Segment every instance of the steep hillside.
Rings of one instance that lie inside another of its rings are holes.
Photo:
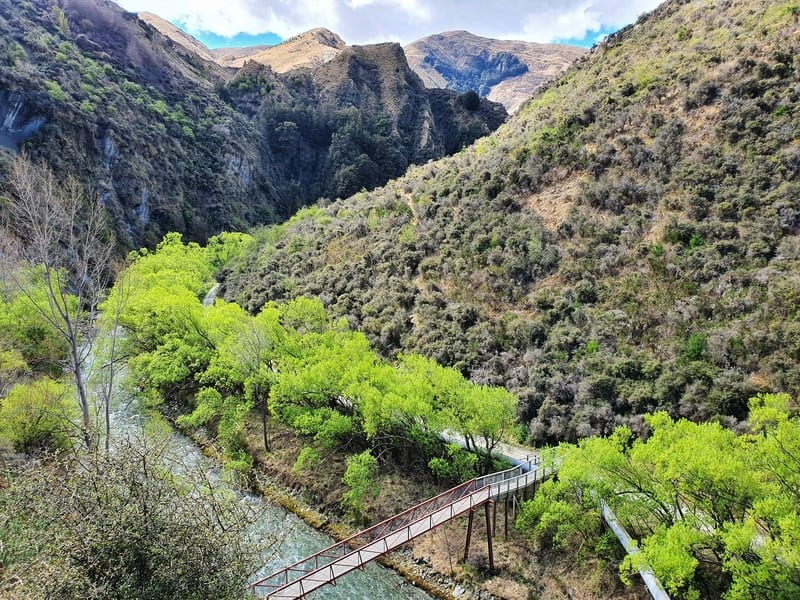
[[[641,412],[660,410],[694,419],[718,419],[734,427],[745,417],[747,398],[760,391],[800,393],[800,60],[800,5],[795,1],[737,0],[725,4],[671,1],[606,41],[491,136],[451,158],[412,169],[407,176],[381,189],[301,213],[289,224],[261,232],[259,250],[226,275],[226,294],[253,310],[267,301],[302,295],[319,296],[330,310],[364,331],[385,355],[417,351],[460,369],[477,382],[505,384],[520,396],[523,432],[539,443],[606,432],[622,421],[641,431]]]
[[[219,97],[213,86],[223,86],[222,68],[176,45],[141,20],[106,1],[68,0],[59,6],[45,0],[21,3],[2,0],[0,7],[0,116],[3,131],[15,138],[5,147],[15,152],[21,145],[33,158],[45,158],[58,173],[74,173],[98,192],[115,220],[122,245],[154,244],[168,230],[179,230],[199,239],[219,228],[269,220],[279,199],[268,191],[268,175],[252,158],[258,154],[258,136],[246,119]]]
[[[426,37],[406,46],[404,50],[409,64],[428,88],[445,88],[464,93],[473,90],[495,102],[503,104],[509,112],[514,112],[542,86],[562,73],[572,62],[586,53],[585,49],[574,46],[499,40],[480,37],[465,31],[453,31]],[[267,65],[275,72],[282,73],[301,68],[315,68],[334,59],[348,47],[337,34],[323,28],[316,28],[289,39],[275,46],[262,46],[208,50],[193,38],[157,16],[142,12],[139,16],[177,44],[225,67],[241,68],[249,61]]]
[[[512,114],[541,87],[564,72],[571,63],[586,53],[585,49],[573,46],[498,40],[477,36],[465,31],[450,31],[426,37],[409,44],[404,49],[411,68],[420,76],[427,87],[452,89],[462,92],[473,90],[493,101],[502,103]]]
[[[328,61],[312,71],[277,73],[252,61],[239,70],[222,68],[197,41],[152,15],[143,20],[105,0],[35,0],[28,2],[0,1],[0,159],[23,148],[34,158],[46,160],[59,174],[73,173],[99,194],[113,217],[122,246],[154,245],[168,231],[178,231],[198,240],[223,229],[242,229],[256,223],[273,222],[290,216],[297,208],[324,196],[335,196],[375,186],[403,173],[409,164],[443,156],[447,148],[455,151],[497,127],[506,116],[501,106],[488,103],[460,108],[458,93],[452,91],[443,104],[439,92],[427,92],[399,52],[387,52],[380,47],[362,49],[347,69]],[[339,95],[329,90],[350,88],[360,93]]]
[[[274,46],[264,45],[244,47],[209,49],[200,42],[162,18],[149,13],[137,13],[139,18],[156,28],[161,33],[178,44],[206,59],[214,61],[222,66],[238,69],[250,61],[270,66],[273,71],[281,73],[300,68],[312,68],[325,63],[338,55],[347,46],[340,36],[324,28],[316,28],[302,33]]]
[[[219,62],[215,52],[208,49],[203,43],[159,16],[151,13],[142,12],[135,15],[142,21],[153,27],[166,37],[187,50],[205,60],[215,62]]]

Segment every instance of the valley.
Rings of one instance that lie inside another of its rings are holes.
[[[399,571],[443,598],[647,598],[637,572],[651,568],[673,598],[796,598],[800,590],[798,495],[800,448],[800,7],[795,0],[669,1],[588,49],[486,39],[463,31],[440,32],[413,43],[350,44],[328,29],[315,28],[271,47],[212,50],[156,15],[130,13],[102,0],[0,1],[0,471],[0,595],[11,598],[86,597],[239,597],[259,565],[242,515],[212,480],[197,488],[177,469],[151,469],[157,429],[179,428],[217,458],[233,489],[259,491],[341,538],[477,476],[508,467],[498,449],[509,443],[535,448],[559,474],[515,501],[510,523],[490,560],[480,534],[466,559],[463,523],[447,524],[391,557]],[[103,446],[111,411],[135,394],[154,429],[118,463]],[[599,498],[605,499],[642,550],[628,557],[602,523]],[[83,376],[89,357],[100,366],[96,380]],[[114,388],[120,362],[128,373],[121,391]],[[187,570],[194,551],[204,572]],[[450,434],[466,441],[467,449],[445,442]]]

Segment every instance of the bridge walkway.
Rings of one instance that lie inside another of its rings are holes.
[[[300,598],[327,584],[335,584],[338,579],[356,569],[362,569],[366,564],[449,521],[470,512],[489,502],[504,499],[533,485],[552,473],[538,462],[538,456],[532,454],[511,469],[473,479],[440,494],[334,545],[281,569],[249,585],[251,596],[279,599],[291,599]]]

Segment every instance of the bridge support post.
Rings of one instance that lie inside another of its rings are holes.
[[[464,563],[468,560],[470,544],[473,524],[474,518],[475,508],[470,509],[468,517],[468,526],[464,554]]]
[[[509,520],[508,516],[509,508],[509,499],[507,496],[505,500],[504,511],[504,538],[507,539],[508,537],[508,532]]]
[[[492,533],[492,524],[490,512],[490,504],[495,505],[494,501],[491,500],[485,504],[486,529],[487,533],[488,554],[489,560],[489,570],[491,574],[495,571],[494,564],[493,550]]]

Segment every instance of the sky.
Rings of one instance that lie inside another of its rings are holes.
[[[324,27],[338,34],[350,45],[394,41],[404,45],[422,37],[445,31],[464,30],[484,37],[530,41],[543,43],[556,42],[589,46],[657,6],[661,0],[504,0],[493,2],[483,0],[288,0],[116,0],[127,10],[135,12],[152,12],[180,27],[210,47],[274,44],[315,27]]]

